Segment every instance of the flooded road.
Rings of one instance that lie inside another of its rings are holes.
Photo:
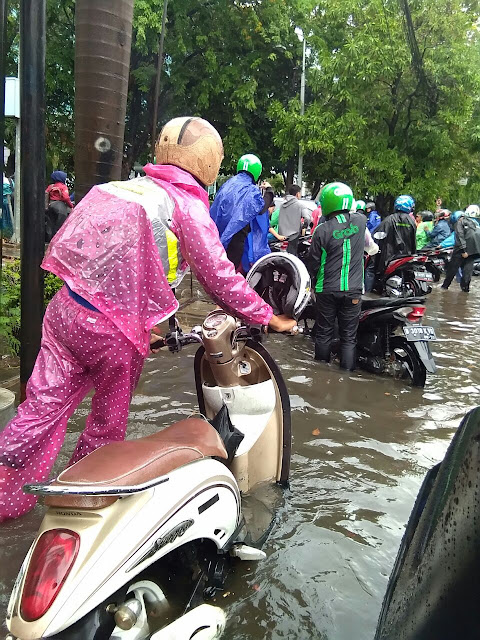
[[[480,353],[480,279],[474,279],[470,296],[464,295],[455,283],[448,292],[436,290],[429,296],[425,324],[434,326],[439,340],[432,347],[439,371],[428,378],[425,390],[408,387],[405,383],[360,372],[345,376],[338,368],[312,362],[312,344],[308,338],[270,337],[266,345],[282,369],[291,397],[294,440],[290,489],[286,491],[272,533],[264,548],[268,556],[261,564],[243,563],[229,580],[227,597],[219,597],[218,604],[228,609],[229,621],[225,637],[234,640],[290,638],[332,640],[371,640],[387,583],[403,531],[425,471],[441,459],[465,411],[480,403],[480,375],[478,364]],[[197,408],[193,380],[193,350],[185,350],[179,355],[163,353],[148,361],[132,405],[128,437],[145,435],[188,415]],[[1,545],[0,560],[0,614],[3,619],[13,580],[41,519],[40,508],[18,520],[0,526]],[[74,417],[57,468],[67,463],[89,408],[85,402]]]

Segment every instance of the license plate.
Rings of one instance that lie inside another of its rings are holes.
[[[436,258],[432,260],[435,265],[442,265],[444,264],[444,260],[440,258]]]
[[[434,328],[429,326],[417,325],[413,325],[411,326],[403,326],[403,330],[404,334],[408,341],[432,341],[436,340],[436,336]]]
[[[415,279],[419,280],[420,281],[433,281],[433,276],[430,272],[426,271],[415,271],[414,273]]]

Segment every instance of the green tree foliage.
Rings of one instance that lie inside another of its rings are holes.
[[[74,136],[74,18],[75,0],[47,0],[47,12],[46,16],[47,32],[46,67],[46,154],[47,160],[46,175],[56,168],[65,170],[71,174],[73,170]],[[18,76],[19,30],[19,0],[9,0],[8,5],[9,9],[7,27],[7,55],[6,74],[10,76]],[[15,147],[14,142],[15,127],[11,120],[6,127],[6,139],[12,151]]]
[[[298,100],[292,100],[287,108],[277,102],[272,105],[270,113],[277,123],[274,139],[286,159],[292,155],[299,141],[304,145],[306,173],[312,183],[340,178],[350,183],[358,197],[378,196],[385,210],[391,205],[391,197],[401,192],[413,193],[422,208],[432,207],[434,199],[440,194],[447,202],[458,197],[458,179],[470,174],[472,181],[478,180],[479,91],[480,87],[478,31],[475,27],[478,19],[478,3],[464,3],[457,0],[415,0],[407,4],[407,16],[404,10],[406,2],[394,0],[369,0],[363,1],[329,0],[315,5],[306,28],[310,48],[307,104],[304,117],[299,116]]]
[[[325,180],[341,179],[350,183],[358,197],[377,197],[385,210],[396,193],[412,192],[421,207],[431,207],[437,195],[452,207],[480,200],[480,76],[478,30],[480,12],[479,1],[439,0],[174,0],[169,1],[159,107],[159,127],[171,117],[190,114],[204,116],[217,126],[225,142],[224,175],[234,171],[237,158],[244,152],[256,152],[263,160],[265,179],[280,173],[288,181],[292,181],[300,142],[304,149],[304,172],[315,193]],[[74,38],[74,0],[47,0],[47,167],[73,170]],[[136,0],[127,117],[124,174],[125,178],[134,164],[150,160],[154,85],[163,0]],[[18,0],[9,0],[8,74],[16,74],[18,51]],[[301,57],[301,45],[294,28],[301,27],[307,36],[307,86],[305,116],[300,116],[299,94]],[[470,178],[466,188],[457,182],[464,177]]]
[[[253,151],[261,157],[268,176],[269,168],[281,169],[280,152],[272,143],[273,124],[268,115],[268,106],[273,99],[284,105],[297,90],[298,73],[296,67],[300,54],[300,45],[291,20],[293,9],[290,0],[274,0],[246,2],[227,0],[177,0],[168,4],[168,17],[159,106],[160,125],[175,116],[189,114],[205,116],[217,126],[225,142],[225,171],[232,171],[240,155]],[[128,147],[126,163],[128,169],[136,158],[145,160],[149,152],[154,82],[161,17],[162,0],[137,0],[135,7],[134,38],[129,109],[126,138]]]
[[[1,273],[0,284],[0,352],[5,352],[4,345],[6,346],[6,351],[12,355],[18,354],[20,346],[19,336],[21,315],[20,310],[21,279],[20,274],[20,260],[13,260],[3,266]],[[58,277],[51,273],[46,273],[44,280],[44,304],[45,308],[55,294],[64,284]]]

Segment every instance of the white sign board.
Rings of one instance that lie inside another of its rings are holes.
[[[19,82],[18,78],[12,77],[5,77],[5,117],[11,117],[20,118],[20,95]]]

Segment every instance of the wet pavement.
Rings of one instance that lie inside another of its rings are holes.
[[[347,376],[336,367],[312,362],[312,345],[307,337],[271,336],[265,344],[280,365],[291,396],[294,440],[290,489],[285,492],[271,535],[264,548],[269,557],[259,564],[243,563],[230,578],[227,595],[216,602],[228,610],[229,620],[226,639],[272,639],[371,640],[387,583],[403,531],[425,471],[441,459],[465,411],[480,403],[480,372],[477,364],[480,354],[480,279],[474,279],[470,297],[462,293],[454,282],[448,293],[437,289],[429,296],[425,324],[434,326],[439,340],[432,347],[439,371],[428,377],[425,389],[410,388],[405,382],[358,372]],[[192,348],[177,355],[162,353],[148,361],[133,402],[129,426],[129,438],[147,434],[191,414],[196,408]],[[32,514],[0,526],[0,615],[3,619],[13,580],[41,519],[40,506]],[[67,463],[88,411],[88,403],[83,403],[72,422],[57,468]],[[206,305],[197,303],[189,307],[184,326],[197,324]]]

